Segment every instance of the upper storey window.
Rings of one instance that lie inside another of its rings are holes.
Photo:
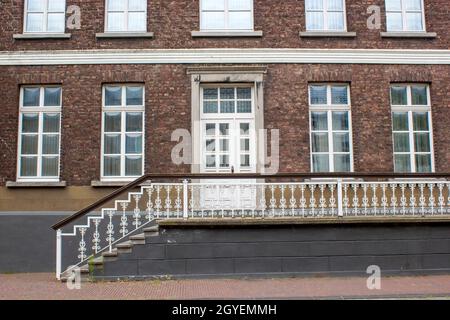
[[[387,27],[387,31],[425,31],[424,15],[424,11],[423,0],[386,0],[386,9]]]
[[[45,33],[63,33],[65,30],[65,0],[25,0],[25,11],[24,28],[25,32],[34,33],[42,32]]]
[[[200,24],[201,31],[220,30],[234,30],[238,31],[245,30],[253,30],[253,0],[200,0],[200,9],[201,13]]]
[[[305,0],[306,10],[306,29],[309,31],[346,31],[345,6],[345,0]]]
[[[147,0],[106,0],[106,32],[142,32],[147,30]]]

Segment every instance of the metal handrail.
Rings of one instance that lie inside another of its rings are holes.
[[[132,189],[149,180],[191,180],[196,179],[200,180],[209,179],[306,179],[349,178],[383,179],[406,178],[450,178],[450,173],[404,173],[400,174],[396,173],[302,173],[254,174],[181,174],[146,174],[124,186],[119,188],[113,192],[70,216],[58,222],[51,227],[55,230],[58,230],[102,205],[110,201],[120,195]]]

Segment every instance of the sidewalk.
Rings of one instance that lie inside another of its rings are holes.
[[[332,278],[318,277],[248,280],[225,279],[152,281],[120,282],[82,283],[80,290],[68,290],[65,283],[60,283],[54,278],[54,274],[42,273],[35,274],[0,274],[0,300],[7,299],[139,299],[294,299],[298,298],[317,299],[332,298],[336,299],[353,298],[375,298],[385,297],[389,298],[434,297],[450,299],[450,275],[436,276],[383,277],[381,283],[381,290],[369,290],[366,286],[366,278],[352,277],[340,277]]]

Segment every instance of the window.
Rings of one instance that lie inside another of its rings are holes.
[[[391,99],[393,132],[394,154],[394,162],[395,172],[412,172],[425,173],[433,171],[433,153],[431,117],[431,108],[429,96],[429,86],[420,84],[406,85],[396,84],[391,86]]]
[[[209,31],[210,30],[253,30],[253,0],[200,0],[201,13],[200,24],[200,29]]]
[[[147,0],[106,0],[106,32],[142,32],[147,30]]]
[[[211,114],[211,115],[218,114],[252,114],[252,91],[251,87],[203,87],[202,104],[203,106],[202,111],[204,115]]]
[[[309,86],[310,108],[311,148],[311,164],[313,172],[348,172],[353,171],[352,154],[351,119],[349,95],[349,86],[344,84],[315,84]]]
[[[102,176],[103,180],[113,180],[128,179],[138,177],[143,174],[144,113],[144,87],[141,85],[131,85],[107,85],[103,87],[103,106],[102,147]]]
[[[25,11],[24,28],[25,32],[34,33],[34,32],[63,33],[65,30],[65,0],[25,0]]]
[[[387,27],[387,31],[425,31],[424,14],[423,0],[386,0],[386,9]]]
[[[345,31],[346,29],[345,4],[345,0],[305,0],[306,10],[306,29],[309,31]]]
[[[18,180],[36,180],[59,181],[60,145],[61,91],[61,87],[57,86],[26,86],[21,88],[20,101],[19,138],[18,161]]]

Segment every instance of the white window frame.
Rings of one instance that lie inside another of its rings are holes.
[[[24,85],[20,87],[19,110],[18,144],[17,153],[17,171],[16,178],[18,182],[58,182],[60,178],[61,156],[61,144],[62,100],[62,85]],[[42,151],[43,129],[43,113],[59,113],[59,129],[58,133],[59,137],[58,154],[58,176],[42,176],[42,161],[43,155]],[[29,113],[38,114],[38,143],[37,141],[38,148],[36,156],[37,158],[36,176],[21,176],[22,139],[22,115]],[[60,95],[60,106],[44,107],[44,92],[45,88],[61,88]],[[23,104],[24,92],[24,88],[40,88],[39,106],[24,107]]]
[[[431,154],[431,173],[435,172],[435,160],[434,151],[433,130],[430,87],[429,84],[423,83],[391,83],[389,88],[390,104],[391,105],[392,133],[393,155],[394,171],[397,172],[395,165],[395,154],[406,154],[410,155],[411,171],[410,173],[417,173],[417,167],[415,157],[416,154]],[[419,132],[427,132],[425,131],[414,131],[413,112],[427,112],[428,118],[430,146],[430,152],[415,152],[414,133]],[[394,147],[394,132],[405,132],[403,131],[394,131],[393,122],[393,112],[404,113],[408,113],[408,130],[410,150],[409,152],[395,152]],[[412,105],[412,92],[411,88],[415,86],[425,86],[427,89],[427,105]],[[392,105],[392,94],[391,87],[406,86],[407,90],[407,105]]]
[[[220,10],[203,10],[203,1],[205,0],[200,0],[199,10],[200,30],[200,31],[209,32],[219,32],[223,31],[228,32],[254,31],[254,0],[251,1],[251,29],[230,29],[229,26],[229,16],[228,1],[230,0],[223,0],[225,3],[224,11]],[[223,29],[214,29],[204,28],[202,18],[202,12],[205,12],[203,11],[210,12],[224,12],[225,20],[225,28]]]
[[[411,30],[407,29],[407,24],[406,13],[417,13],[420,11],[414,10],[406,10],[406,6],[404,4],[404,0],[400,0],[401,2],[401,10],[387,10],[386,2],[385,1],[386,17],[386,31],[389,32],[426,32],[426,26],[425,13],[424,0],[421,0],[421,5],[422,11],[421,9],[422,21],[422,30]],[[387,21],[387,17],[388,13],[401,13],[402,19],[402,30],[389,30],[388,28]]]
[[[129,33],[142,32],[146,32],[147,30],[148,16],[147,18],[148,10],[148,0],[143,0],[146,2],[145,9],[145,28],[144,30],[134,31],[129,31],[128,29],[129,9],[129,0],[125,0],[128,2],[124,11],[110,11],[113,12],[119,12],[124,13],[125,19],[125,25],[124,23],[125,28],[124,30],[116,31],[114,31],[108,30],[108,17],[109,7],[108,9],[109,1],[105,0],[105,23],[104,27],[105,33]],[[136,11],[131,11],[134,12],[138,12]]]
[[[346,32],[347,30],[347,21],[346,4],[346,0],[343,0],[343,21],[344,25],[342,30],[336,29],[329,29],[328,26],[328,0],[323,0],[323,9],[321,10],[308,10],[306,6],[306,0],[305,3],[305,27],[307,31],[316,31],[337,32]],[[324,28],[322,29],[309,29],[308,26],[307,16],[307,12],[321,12],[323,16],[324,22]],[[334,12],[338,12],[336,11],[331,11]]]
[[[64,3],[64,26],[63,31],[58,32],[48,31],[48,4],[49,0],[44,0],[45,2],[45,8],[43,12],[42,12],[44,16],[43,23],[44,23],[44,27],[42,31],[28,31],[27,28],[28,3],[28,0],[24,0],[24,16],[23,27],[24,33],[29,34],[37,34],[44,33],[57,34],[61,34],[65,32],[66,24],[66,15],[65,17],[66,11],[66,3]],[[64,0],[60,0],[65,2],[67,2]]]
[[[111,83],[102,85],[102,113],[101,136],[101,181],[132,181],[143,175],[145,171],[145,119],[145,85],[141,83]],[[126,112],[142,112],[142,161],[141,165],[142,171],[141,175],[133,176],[125,176],[125,159],[127,154],[125,149],[126,143]],[[121,112],[121,129],[120,133],[121,137],[120,148],[121,149],[120,156],[120,176],[104,176],[104,159],[105,155],[104,151],[105,121],[105,114],[108,112]],[[126,87],[142,87],[143,91],[143,106],[126,106]],[[121,94],[121,106],[105,106],[105,87],[120,87],[122,91]]]
[[[329,173],[335,172],[334,163],[334,155],[345,154],[350,154],[350,172],[354,172],[353,140],[352,119],[351,107],[350,84],[344,83],[309,83],[308,88],[309,116],[310,148],[310,170],[314,174],[313,155],[318,154],[327,154],[329,157]],[[342,132],[339,130],[333,130],[332,125],[333,124],[332,113],[337,111],[338,112],[348,112],[348,130],[342,131],[343,132],[348,132],[349,136],[349,152],[334,152],[334,146],[333,133]],[[320,130],[312,131],[312,112],[327,112],[327,128],[326,132],[328,133],[328,152],[313,152],[313,144],[312,136],[313,132],[325,132],[325,130]],[[311,93],[310,86],[327,86],[327,104],[311,104]],[[331,95],[331,88],[334,86],[347,86],[347,94],[348,104],[332,104]]]

